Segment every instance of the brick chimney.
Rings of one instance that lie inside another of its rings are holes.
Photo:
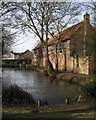
[[[84,47],[84,56],[86,56],[86,41],[88,33],[87,34],[89,24],[90,22],[90,16],[86,11],[86,14],[84,16],[84,45],[83,43]]]
[[[90,16],[86,11],[86,14],[84,16],[84,22],[90,23]]]

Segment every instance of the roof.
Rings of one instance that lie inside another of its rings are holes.
[[[79,28],[83,25],[84,22],[83,21],[81,22],[66,29],[60,33],[60,37],[59,42],[63,42],[62,41],[70,39],[71,35],[73,35],[78,29]],[[54,40],[57,40],[57,38],[59,34],[58,33],[54,35],[54,38],[52,37],[48,39],[48,45],[50,45],[54,44]],[[35,50],[41,47],[43,44],[41,41],[33,50]]]
[[[73,27],[70,27],[61,32],[60,35],[59,42],[63,42],[62,41],[70,39],[71,35],[73,35],[83,23],[84,22],[81,22],[77,24],[72,26]],[[55,40],[57,40],[57,36],[60,34],[56,33],[58,34],[54,35],[55,36],[54,38],[52,37],[48,40],[48,45],[52,44],[53,42],[54,44],[54,39],[55,38]]]
[[[12,52],[14,55],[21,55],[23,53]]]
[[[43,45],[41,41],[40,42],[33,50],[40,48],[39,47]]]
[[[29,50],[27,50],[23,53],[21,53],[19,57],[26,53],[26,52],[30,52],[32,54]]]

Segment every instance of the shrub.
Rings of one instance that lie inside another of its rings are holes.
[[[4,88],[3,86],[2,91],[2,103],[5,104],[35,104],[35,100],[34,99],[31,95],[32,94],[28,93],[20,88],[19,86],[15,85],[11,85],[10,87]]]
[[[96,81],[91,81],[93,82],[87,83],[86,84],[81,86],[80,91],[81,99],[94,98],[96,99]]]

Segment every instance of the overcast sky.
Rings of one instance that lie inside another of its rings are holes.
[[[33,35],[30,33],[28,33],[27,36],[26,36],[22,34],[20,36],[16,37],[14,41],[15,41],[17,42],[13,45],[12,45],[11,49],[15,52],[23,52],[27,50],[27,49],[31,51],[38,43],[38,38],[35,37],[33,33]]]

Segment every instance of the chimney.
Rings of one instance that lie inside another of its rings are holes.
[[[90,22],[90,16],[86,11],[86,14],[84,16],[84,45],[83,43],[84,47],[84,56],[86,56],[86,41],[88,33],[88,26]]]
[[[84,16],[84,22],[90,23],[90,16],[86,11],[86,14]]]

